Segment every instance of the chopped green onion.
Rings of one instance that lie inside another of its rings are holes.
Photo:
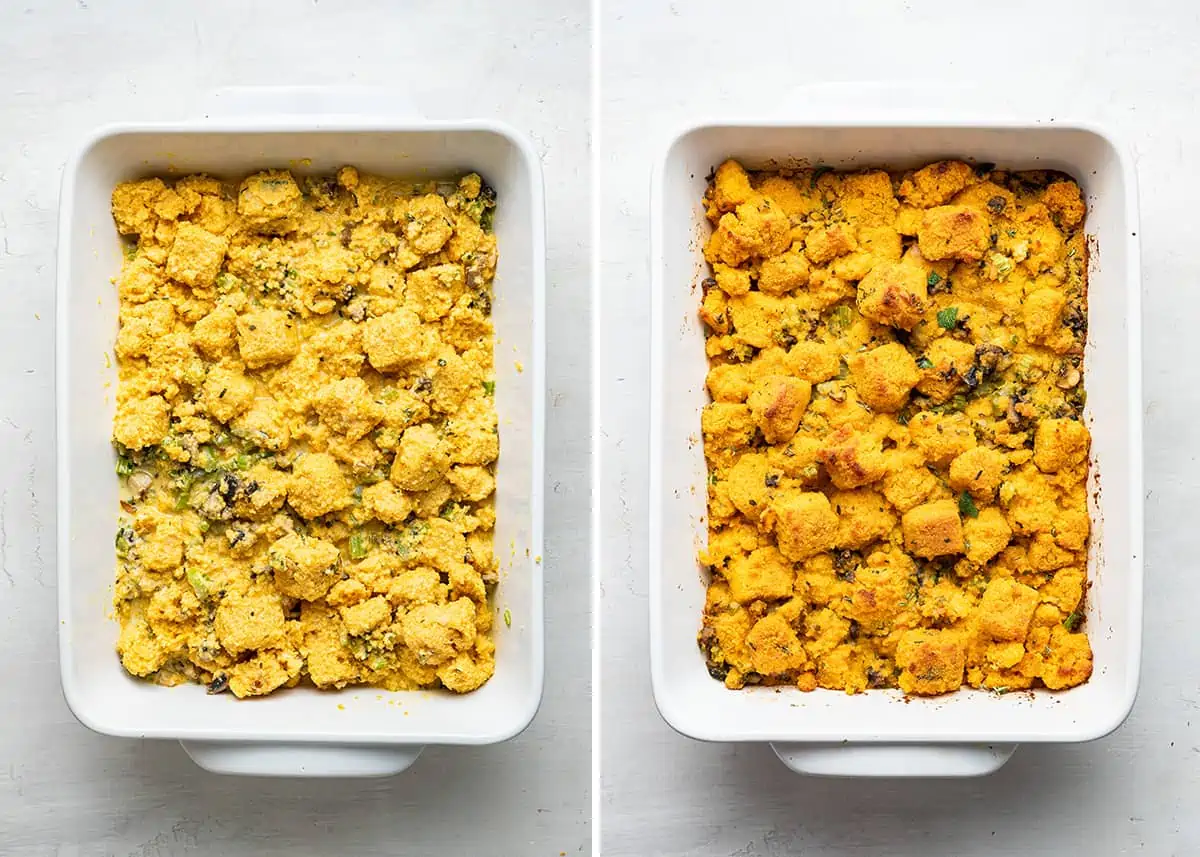
[[[495,381],[483,381],[482,384],[483,388],[488,395],[494,395],[495,389]]]
[[[921,369],[927,369],[932,368],[933,364],[931,360],[924,356],[922,356],[916,360],[916,366]]]
[[[1083,615],[1077,610],[1069,614],[1064,620],[1062,624],[1069,631],[1074,631],[1082,621]]]
[[[927,278],[927,285],[930,289],[936,287],[942,280],[941,276],[936,272],[931,272]]]
[[[367,538],[361,533],[352,533],[349,539],[349,552],[352,559],[361,559],[367,556],[368,551]]]
[[[361,501],[363,493],[363,485],[357,485],[353,490],[352,495],[356,501]]]
[[[507,607],[504,611],[503,616],[505,623],[506,627],[511,627],[512,623],[512,617],[511,612]]]
[[[951,306],[938,311],[937,316],[937,321],[940,327],[946,330],[953,330],[957,323],[958,310],[956,306]]]
[[[242,453],[236,456],[234,460],[234,465],[237,470],[247,470],[253,466],[255,460],[254,456]]]
[[[134,469],[134,465],[130,458],[120,454],[117,459],[116,468],[117,475],[124,477],[130,476]]]

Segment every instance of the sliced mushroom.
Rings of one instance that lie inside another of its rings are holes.
[[[128,477],[127,484],[130,490],[133,499],[137,500],[142,498],[151,486],[154,478],[152,474],[144,470],[136,470]]]

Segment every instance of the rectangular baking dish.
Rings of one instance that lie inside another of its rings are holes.
[[[657,164],[652,182],[652,271],[650,595],[652,686],[661,715],[680,733],[707,741],[770,741],[788,766],[810,773],[857,775],[967,775],[987,773],[1003,764],[1018,742],[1077,742],[1101,737],[1121,724],[1132,708],[1138,683],[1142,619],[1142,498],[1140,284],[1136,183],[1131,159],[1110,134],[1089,124],[914,117],[879,114],[803,122],[733,122],[696,125],[675,136]],[[1067,692],[998,695],[980,691],[905,700],[899,691],[873,691],[853,696],[837,691],[754,688],[733,692],[709,676],[696,640],[704,602],[706,575],[695,556],[706,541],[706,472],[700,433],[700,411],[706,403],[704,334],[697,313],[701,280],[708,275],[701,249],[710,229],[700,205],[711,169],[730,156],[750,167],[825,164],[839,169],[874,166],[905,168],[952,156],[1017,169],[1050,168],[1067,171],[1080,182],[1089,206],[1086,228],[1090,238],[1089,330],[1085,353],[1086,419],[1093,436],[1090,499],[1093,523],[1086,625],[1096,657],[1091,681]]]
[[[86,141],[65,169],[61,198],[57,298],[58,559],[61,676],[70,710],[89,728],[108,735],[180,739],[200,765],[218,771],[286,775],[384,775],[407,768],[424,744],[488,744],[512,738],[530,722],[540,702],[543,680],[543,611],[542,607],[544,199],[540,164],[530,145],[513,130],[496,122],[374,118],[369,103],[360,115],[229,116],[175,124],[118,126],[99,130]],[[113,537],[118,507],[118,486],[110,440],[118,373],[109,358],[117,330],[117,299],[110,281],[121,269],[122,248],[110,215],[110,194],[116,183],[141,176],[204,172],[232,179],[269,166],[287,166],[300,173],[333,171],[347,163],[380,174],[440,177],[475,169],[496,189],[499,203],[494,222],[500,254],[495,280],[496,392],[501,448],[497,471],[496,554],[501,566],[495,608],[512,620],[495,622],[496,675],[477,692],[461,696],[445,692],[387,692],[368,687],[329,692],[300,687],[259,700],[239,701],[228,695],[209,696],[198,685],[165,689],[129,677],[113,650],[119,629],[112,617]],[[345,105],[344,99],[317,99],[315,103]]]

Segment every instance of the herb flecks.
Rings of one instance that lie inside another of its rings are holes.
[[[967,517],[976,518],[979,516],[979,510],[971,494],[967,491],[963,491],[958,498],[958,506],[961,514]]]

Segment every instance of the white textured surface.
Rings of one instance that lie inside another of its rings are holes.
[[[1197,317],[1192,203],[1200,177],[1193,104],[1200,93],[1200,19],[1185,3],[1013,3],[1004,7],[946,2],[788,4],[760,2],[605,0],[601,20],[603,106],[602,111],[602,359],[602,557],[602,844],[605,857],[911,854],[1194,854],[1200,852],[1200,824],[1193,809],[1200,795],[1200,692],[1196,688],[1194,603],[1200,592],[1188,559],[1195,541],[1190,487],[1199,475],[1187,421],[1200,414],[1200,397],[1189,377],[1200,356],[1200,342],[1179,323]],[[686,122],[727,115],[800,114],[804,103],[794,88],[827,81],[900,78],[1006,87],[1014,102],[1046,106],[1047,115],[1093,116],[1115,127],[1133,145],[1141,182],[1146,344],[1147,627],[1141,697],[1128,724],[1109,739],[1083,746],[1025,747],[993,778],[962,782],[865,782],[804,779],[784,769],[766,745],[699,744],[674,734],[655,713],[648,676],[646,595],[648,280],[648,189],[651,164],[670,133]]]
[[[148,2],[32,2],[0,6],[0,287],[5,297],[0,329],[0,547],[0,678],[0,855],[119,855],[248,854],[326,857],[333,854],[587,854],[589,806],[588,599],[580,558],[587,555],[587,275],[589,235],[587,157],[587,3],[460,3],[274,2],[171,5]],[[338,783],[247,780],[209,776],[193,766],[176,743],[103,739],[78,726],[64,706],[58,686],[54,596],[53,367],[54,228],[62,163],[88,129],[109,120],[183,118],[208,91],[233,84],[355,84],[397,87],[428,117],[494,116],[529,134],[542,160],[548,193],[548,423],[546,551],[547,691],[540,715],[520,739],[494,748],[429,749],[410,772],[394,780]]]

